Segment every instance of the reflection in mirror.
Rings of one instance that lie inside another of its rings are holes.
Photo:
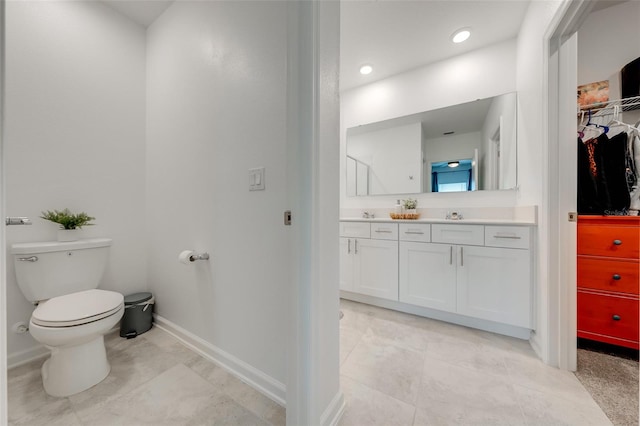
[[[516,187],[516,93],[509,93],[504,95],[360,126],[347,129],[347,151],[346,168],[347,196],[355,196],[433,192],[450,192],[484,190],[508,189]]]
[[[473,159],[464,159],[460,160],[456,160],[431,163],[431,192],[453,192],[470,191],[474,190],[474,184],[472,164]]]

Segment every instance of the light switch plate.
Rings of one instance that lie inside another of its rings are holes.
[[[265,190],[265,167],[249,169],[249,191]]]

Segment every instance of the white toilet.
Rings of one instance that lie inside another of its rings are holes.
[[[51,356],[42,367],[42,378],[45,391],[52,396],[65,397],[85,390],[105,379],[111,370],[107,359],[103,336],[117,324],[124,312],[124,299],[121,293],[97,289],[105,269],[112,240],[104,237],[67,242],[48,242],[13,244],[11,250],[15,267],[17,282],[26,299],[38,305],[31,317],[29,329],[32,336],[51,350]]]

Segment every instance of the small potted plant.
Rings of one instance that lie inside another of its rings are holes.
[[[415,199],[409,198],[405,200],[403,200],[403,205],[405,212],[412,214],[416,214],[417,200]]]
[[[40,218],[59,224],[58,237],[58,241],[74,241],[78,239],[77,230],[83,227],[92,225],[91,221],[96,219],[83,212],[75,214],[66,208],[63,210],[43,211]]]

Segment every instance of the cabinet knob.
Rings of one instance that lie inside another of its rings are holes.
[[[622,277],[618,274],[615,274],[612,276],[613,280],[620,280],[621,278]]]
[[[613,240],[613,244],[615,245],[619,245],[618,246],[622,244],[622,241],[617,239],[615,240]]]
[[[612,316],[613,320],[618,321],[622,318],[618,315],[614,315]]]

